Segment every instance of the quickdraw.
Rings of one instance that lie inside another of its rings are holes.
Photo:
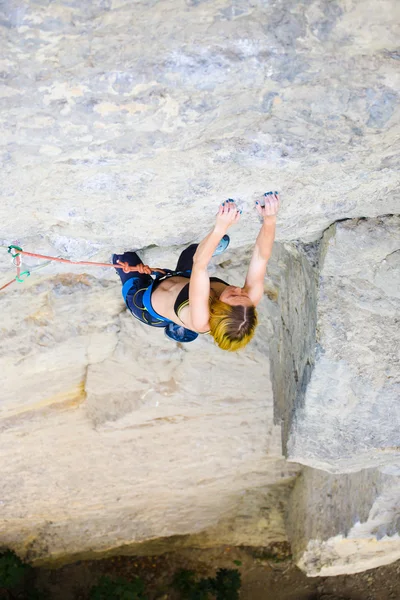
[[[31,272],[28,270],[21,271],[22,259],[22,255],[33,257],[50,262],[54,261],[71,264],[118,268],[123,270],[125,273],[134,272],[138,272],[142,274],[150,274],[154,272],[159,272],[164,273],[164,270],[156,268],[150,268],[149,266],[141,264],[133,267],[126,262],[119,261],[118,264],[104,263],[85,261],[75,261],[58,257],[54,257],[25,251],[19,246],[12,244],[8,246],[8,253],[12,256],[16,269],[16,277],[1,287],[0,288],[0,292],[16,281],[22,283],[30,276]]]

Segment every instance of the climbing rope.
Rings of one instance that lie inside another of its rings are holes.
[[[121,269],[126,273],[133,272],[137,272],[150,275],[154,272],[159,272],[164,273],[164,270],[156,268],[153,269],[146,265],[142,264],[135,266],[131,266],[126,262],[120,261],[116,264],[105,263],[86,261],[75,261],[68,259],[24,251],[21,247],[14,245],[8,245],[8,252],[11,256],[16,267],[16,277],[1,287],[0,286],[0,291],[5,289],[15,281],[23,283],[32,272],[54,261],[71,264],[104,267],[109,267]],[[47,261],[48,262],[44,265],[33,267],[30,271],[26,270],[21,272],[22,258],[23,255],[32,257]]]

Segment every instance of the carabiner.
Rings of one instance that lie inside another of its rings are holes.
[[[22,248],[16,245],[12,245],[8,246],[8,254],[9,252],[14,259],[17,256],[23,251]],[[15,250],[15,253],[12,252],[12,250]]]

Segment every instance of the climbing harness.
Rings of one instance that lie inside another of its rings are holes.
[[[12,244],[8,246],[8,252],[11,256],[16,267],[16,276],[0,288],[0,292],[16,281],[21,283],[25,281],[33,271],[43,267],[54,261],[71,264],[95,266],[100,267],[109,267],[121,269],[126,273],[133,272],[137,272],[150,275],[154,272],[164,273],[164,269],[152,268],[142,264],[136,266],[132,266],[125,262],[120,261],[119,264],[104,263],[88,261],[75,261],[58,257],[54,257],[25,251],[17,245]],[[47,260],[46,264],[34,267],[30,270],[21,271],[22,259],[23,255],[37,258],[43,260]]]

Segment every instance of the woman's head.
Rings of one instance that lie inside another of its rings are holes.
[[[236,351],[245,346],[253,337],[257,323],[257,313],[255,308],[245,294],[241,295],[238,290],[242,288],[233,288],[238,292],[231,295],[227,287],[219,298],[213,298],[210,302],[210,332],[216,342],[221,349],[232,351]],[[226,301],[221,300],[222,297]]]

